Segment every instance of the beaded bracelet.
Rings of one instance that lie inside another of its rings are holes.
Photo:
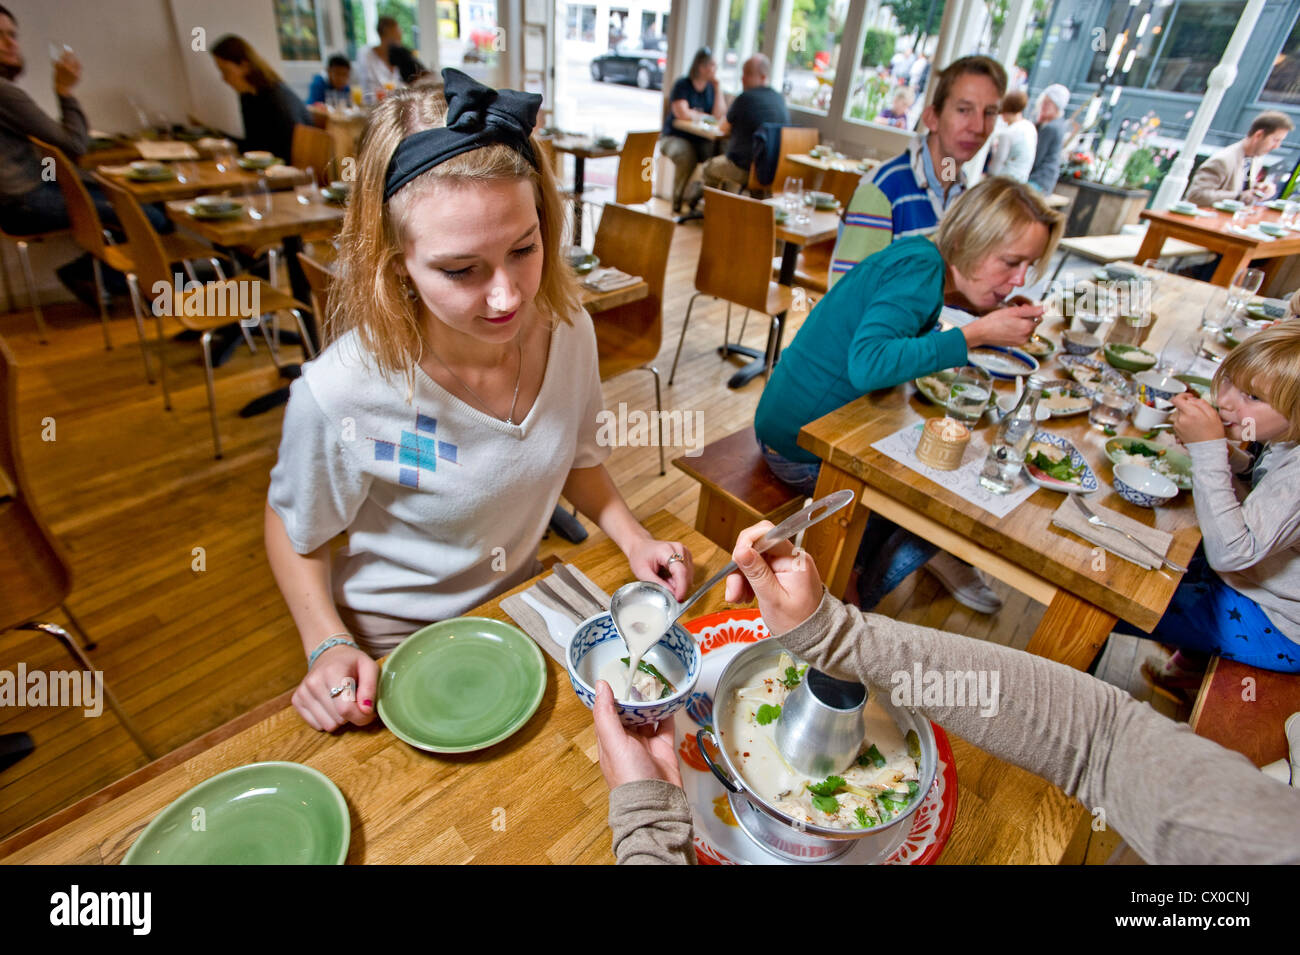
[[[320,655],[332,647],[340,645],[346,645],[359,649],[358,645],[354,642],[346,632],[331,635],[320,643],[309,655],[308,666],[309,671]]]

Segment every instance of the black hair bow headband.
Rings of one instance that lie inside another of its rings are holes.
[[[541,95],[511,90],[493,90],[460,71],[447,67],[442,72],[448,108],[445,126],[417,132],[403,140],[395,151],[387,169],[384,192],[385,201],[413,179],[454,156],[492,144],[504,144],[518,152],[537,169],[538,162],[529,140],[542,100]]]

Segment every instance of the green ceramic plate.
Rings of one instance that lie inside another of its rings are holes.
[[[1105,344],[1103,351],[1107,362],[1116,368],[1127,371],[1141,371],[1154,367],[1158,356],[1146,350],[1136,346],[1114,343]]]
[[[243,215],[244,207],[243,203],[238,203],[229,209],[219,209],[205,208],[193,203],[185,207],[185,211],[195,219],[204,220],[219,220],[239,218]]]
[[[261,170],[285,162],[279,157],[273,157],[268,160],[251,160],[241,156],[236,159],[236,162],[239,167],[246,170]]]
[[[1247,314],[1259,320],[1269,322],[1284,319],[1287,314],[1287,307],[1272,301],[1259,301],[1246,304],[1245,309]]]
[[[170,168],[165,168],[156,172],[138,172],[133,170],[126,173],[124,177],[130,181],[139,182],[160,182],[170,180],[174,178],[174,171]]]
[[[126,854],[123,865],[241,865],[264,864],[272,865],[343,864],[348,851],[351,831],[349,811],[341,792],[329,778],[311,767],[291,762],[264,762],[237,767],[207,779],[170,804],[151,821]]]
[[[487,618],[462,617],[436,623],[404,640],[385,662],[379,685],[378,711],[386,726],[401,740],[429,752],[456,753],[482,749],[507,738],[527,722],[539,705],[546,686],[546,671],[540,648],[520,630],[508,624]]]
[[[1105,443],[1105,454],[1112,464],[1116,463],[1120,452],[1136,456],[1138,448],[1155,452],[1153,456],[1141,455],[1147,460],[1131,462],[1140,463],[1168,477],[1182,490],[1190,490],[1192,486],[1192,466],[1190,457],[1179,450],[1139,437],[1115,437]]]

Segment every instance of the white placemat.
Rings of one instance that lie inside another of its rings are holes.
[[[966,311],[950,306],[944,305],[941,310],[940,321],[951,327],[961,328],[975,320],[977,316]]]
[[[155,161],[184,160],[194,160],[199,158],[197,150],[189,143],[177,141],[160,141],[143,140],[133,143],[143,159]]]
[[[964,453],[960,468],[950,471],[942,471],[929,467],[918,460],[915,451],[925,422],[921,421],[908,426],[874,443],[872,447],[998,518],[1003,518],[1038,489],[1021,475],[1021,486],[1005,495],[996,494],[982,487],[978,481],[988,449],[988,443],[979,432],[973,432]]]

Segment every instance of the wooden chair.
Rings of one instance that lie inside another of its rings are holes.
[[[171,313],[185,328],[201,333],[200,341],[203,353],[210,418],[215,457],[222,458],[222,447],[216,412],[216,401],[211,341],[214,330],[235,322],[254,321],[261,330],[274,361],[275,350],[262,318],[263,314],[284,310],[292,312],[297,320],[304,347],[310,355],[311,341],[301,314],[305,306],[255,276],[246,273],[186,291],[175,289],[161,241],[133,196],[119,185],[105,181],[106,190],[134,252],[135,268],[128,276],[138,334],[144,337],[144,308],[141,286],[152,291],[161,283],[172,290]],[[158,336],[157,347],[165,409],[171,410],[165,370],[165,338],[163,316],[154,308]],[[245,298],[246,289],[248,303],[257,302],[260,311],[254,316],[242,317],[232,313],[232,303]],[[217,315],[205,314],[209,302],[220,305]]]
[[[584,190],[582,197],[584,207],[594,210],[610,201],[625,206],[649,203],[653,196],[653,177],[645,175],[652,167],[656,147],[660,134],[658,130],[644,132],[628,132],[620,153],[615,188],[611,194],[609,188],[599,187]]]
[[[856,171],[848,170],[829,169],[823,173],[820,186],[820,191],[829,193],[835,196],[842,208],[847,208],[861,181],[862,174]]]
[[[311,169],[318,185],[328,185],[330,164],[333,157],[333,141],[327,132],[316,127],[298,124],[294,128],[291,149],[290,164],[299,169]]]
[[[699,456],[674,458],[674,466],[701,484],[701,489],[695,524],[696,529],[725,550],[732,550],[740,530],[762,520],[778,523],[797,511],[803,503],[803,496],[792,490],[774,475],[763,458],[754,430],[751,426],[707,445]]]
[[[54,162],[56,179],[64,197],[74,240],[92,257],[106,349],[112,349],[102,273],[103,264],[124,274],[134,271],[132,251],[128,244],[114,244],[110,232],[104,228],[98,211],[76,167],[59,148],[31,136],[31,141],[38,151]],[[212,264],[218,276],[224,275],[219,259],[209,246],[179,233],[160,236],[169,263],[181,262],[188,277],[196,281],[191,261],[205,258]],[[152,384],[154,379],[145,346],[142,340],[141,345],[147,380]]]
[[[672,385],[693,306],[700,295],[709,295],[770,316],[772,324],[769,340],[775,341],[782,317],[792,303],[792,289],[770,280],[771,260],[776,241],[774,209],[760,201],[714,189],[705,188],[703,235],[695,279],[696,292],[689,301],[669,380]],[[770,347],[767,357],[767,373],[770,377],[774,356]]]
[[[631,370],[647,370],[654,378],[659,439],[660,475],[665,473],[660,375],[653,362],[662,347],[663,329],[663,296],[667,265],[675,224],[671,220],[610,203],[605,206],[594,242],[594,252],[603,264],[615,267],[629,274],[641,276],[649,287],[649,295],[641,300],[594,313],[592,317],[596,332],[601,381],[606,381]]]
[[[0,539],[6,543],[0,549],[0,634],[10,630],[33,630],[57,638],[85,675],[95,670],[84,652],[95,649],[84,629],[65,603],[72,589],[72,568],[66,552],[37,511],[22,461],[18,420],[17,366],[4,341],[0,339]],[[155,755],[106,684],[102,689],[107,703],[144,754],[152,760]],[[55,609],[60,609],[78,635],[81,645],[63,626],[41,619]]]
[[[311,308],[316,318],[317,326],[322,332],[322,348],[324,343],[323,335],[330,288],[335,276],[330,263],[324,262],[304,251],[297,254],[299,263],[310,286]]]
[[[781,131],[781,136],[776,170],[771,187],[774,192],[783,189],[786,178],[792,176],[808,179],[808,169],[788,159],[791,154],[806,154],[815,146],[819,144],[819,130],[811,127],[784,127]]]
[[[41,344],[47,344],[47,327],[44,321],[29,254],[29,245],[71,234],[69,229],[59,229],[42,232],[20,235],[16,235],[0,230],[0,238],[13,242],[16,246],[27,294],[28,304],[32,310],[38,333],[38,339]],[[7,297],[12,309],[14,297],[8,283],[7,270],[0,261],[0,269],[5,275]]]

